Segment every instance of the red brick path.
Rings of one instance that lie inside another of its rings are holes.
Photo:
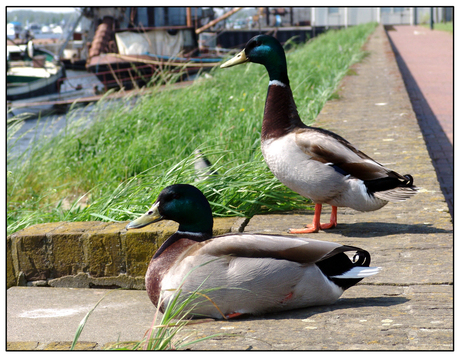
[[[443,31],[438,31],[418,26],[395,26],[387,29],[387,33],[394,50],[398,64],[406,85],[407,90],[423,134],[444,195],[448,204],[451,215],[453,215],[453,35]]]

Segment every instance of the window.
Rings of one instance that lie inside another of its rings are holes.
[[[328,14],[338,14],[339,12],[339,7],[328,7]]]

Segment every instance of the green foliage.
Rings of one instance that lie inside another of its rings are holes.
[[[27,24],[27,22],[32,23],[43,24],[41,25],[50,24],[59,24],[63,20],[67,23],[75,14],[71,12],[62,13],[41,11],[27,10],[18,8],[18,9],[13,8],[9,6],[7,13],[7,23],[12,21],[16,21],[20,22],[23,26]]]
[[[79,110],[73,110],[65,118],[67,125],[64,134],[42,142],[19,158],[8,157],[7,196],[8,205],[7,220],[9,234],[33,224],[52,221],[129,220],[146,210],[164,187],[174,183],[192,183],[202,190],[210,202],[215,215],[224,216],[232,215],[251,216],[257,213],[304,208],[305,200],[276,180],[264,163],[260,148],[260,135],[268,77],[264,67],[251,63],[226,69],[215,68],[210,73],[213,78],[196,80],[190,87],[157,91],[141,97],[135,102],[130,98],[120,101],[102,100],[93,109],[91,116],[95,118],[88,128],[76,119]],[[331,98],[338,84],[351,65],[363,57],[362,46],[376,24],[366,24],[339,31],[329,31],[303,45],[296,46],[287,52],[288,72],[301,119],[307,124],[313,122],[327,100]],[[193,169],[193,150],[200,148],[213,164],[219,175],[195,183],[196,175]]]
[[[450,33],[453,34],[453,21],[449,22],[434,23],[434,30],[445,31]],[[424,23],[419,25],[429,28],[430,26],[430,24],[428,23]]]

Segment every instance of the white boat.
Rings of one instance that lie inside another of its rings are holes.
[[[22,30],[22,27],[20,23],[16,22],[11,22],[7,24],[7,37],[13,39],[19,36]]]
[[[63,64],[55,59],[53,54],[43,49],[35,48],[30,40],[28,44],[15,45],[7,46],[7,100],[9,101],[34,97],[49,94],[58,93],[63,80],[65,77],[65,70]]]

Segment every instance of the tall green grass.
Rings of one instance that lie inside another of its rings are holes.
[[[185,89],[154,90],[152,94],[142,96],[135,101],[131,98],[115,101],[104,99],[96,104],[90,115],[95,118],[89,127],[85,127],[77,118],[79,111],[74,109],[64,119],[67,125],[63,134],[32,147],[25,156],[8,160],[7,187],[7,218],[8,234],[33,224],[56,221],[112,220],[117,221],[132,219],[147,208],[165,186],[175,183],[192,183],[201,189],[210,201],[215,215],[232,215],[251,216],[257,213],[304,208],[306,200],[277,181],[267,168],[260,151],[260,135],[268,78],[265,68],[256,64],[248,64],[226,69],[215,68],[210,72],[211,78],[198,80]],[[301,117],[305,123],[312,123],[325,103],[332,95],[351,64],[363,58],[362,45],[375,28],[375,24],[366,24],[338,31],[330,31],[317,37],[305,45],[295,46],[287,52],[288,70],[294,95]],[[220,175],[195,183],[196,176],[193,169],[193,150],[200,148],[214,164]]]

